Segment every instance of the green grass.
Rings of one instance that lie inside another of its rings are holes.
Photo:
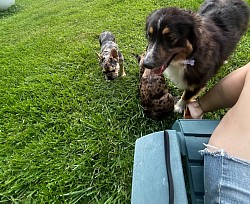
[[[16,0],[16,5],[9,10],[0,13],[0,165],[0,203],[130,203],[134,146],[136,139],[149,133],[170,128],[173,122],[182,115],[173,114],[162,121],[155,121],[144,117],[140,104],[138,92],[138,77],[139,69],[132,53],[141,53],[145,50],[146,44],[144,30],[145,18],[152,10],[165,6],[175,6],[196,10],[202,1],[190,0],[171,0],[165,1],[151,0],[147,1],[79,0],[72,1],[66,0]],[[108,30],[114,33],[120,48],[125,57],[125,65],[127,69],[127,77],[118,79],[109,83],[104,80],[95,52],[100,50],[98,39],[99,34],[104,30]],[[208,89],[222,77],[236,68],[243,65],[250,60],[250,35],[249,30],[231,57],[228,64],[224,66],[219,74],[209,82]],[[209,118],[219,118],[224,115],[224,110],[205,115]],[[171,84],[170,89],[174,95],[181,95],[179,91]]]

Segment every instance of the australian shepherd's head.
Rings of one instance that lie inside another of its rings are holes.
[[[148,68],[156,68],[162,67],[163,71],[171,61],[175,58],[175,60],[181,59],[185,60],[187,58],[191,57],[192,52],[196,49],[196,45],[197,39],[201,31],[198,25],[200,21],[198,17],[196,18],[192,17],[196,14],[173,7],[170,7],[155,11],[147,18],[146,25],[146,35],[148,42],[148,46],[146,55],[144,61],[144,66]]]

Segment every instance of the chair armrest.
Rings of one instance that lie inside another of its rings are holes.
[[[133,172],[132,189],[132,193],[131,204],[166,204],[169,200],[168,181],[166,169],[164,147],[164,132],[160,131],[142,137],[137,140],[135,146],[134,161]],[[184,204],[188,203],[187,198],[182,165],[181,158],[180,149],[177,136],[175,130],[168,130],[170,142],[170,156],[172,173],[174,185],[174,197],[175,203],[179,203]]]

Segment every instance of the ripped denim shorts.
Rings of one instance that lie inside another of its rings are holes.
[[[204,155],[204,182],[205,198],[204,200],[205,204],[212,204],[216,203],[223,204],[250,204],[250,162],[246,161],[233,157],[229,155],[222,149],[218,149],[209,145],[205,145],[208,147],[200,151],[201,154]],[[216,151],[210,151],[212,147]]]

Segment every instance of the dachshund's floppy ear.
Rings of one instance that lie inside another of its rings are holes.
[[[114,48],[112,49],[111,50],[110,57],[117,58],[118,58],[118,53],[116,49]]]

